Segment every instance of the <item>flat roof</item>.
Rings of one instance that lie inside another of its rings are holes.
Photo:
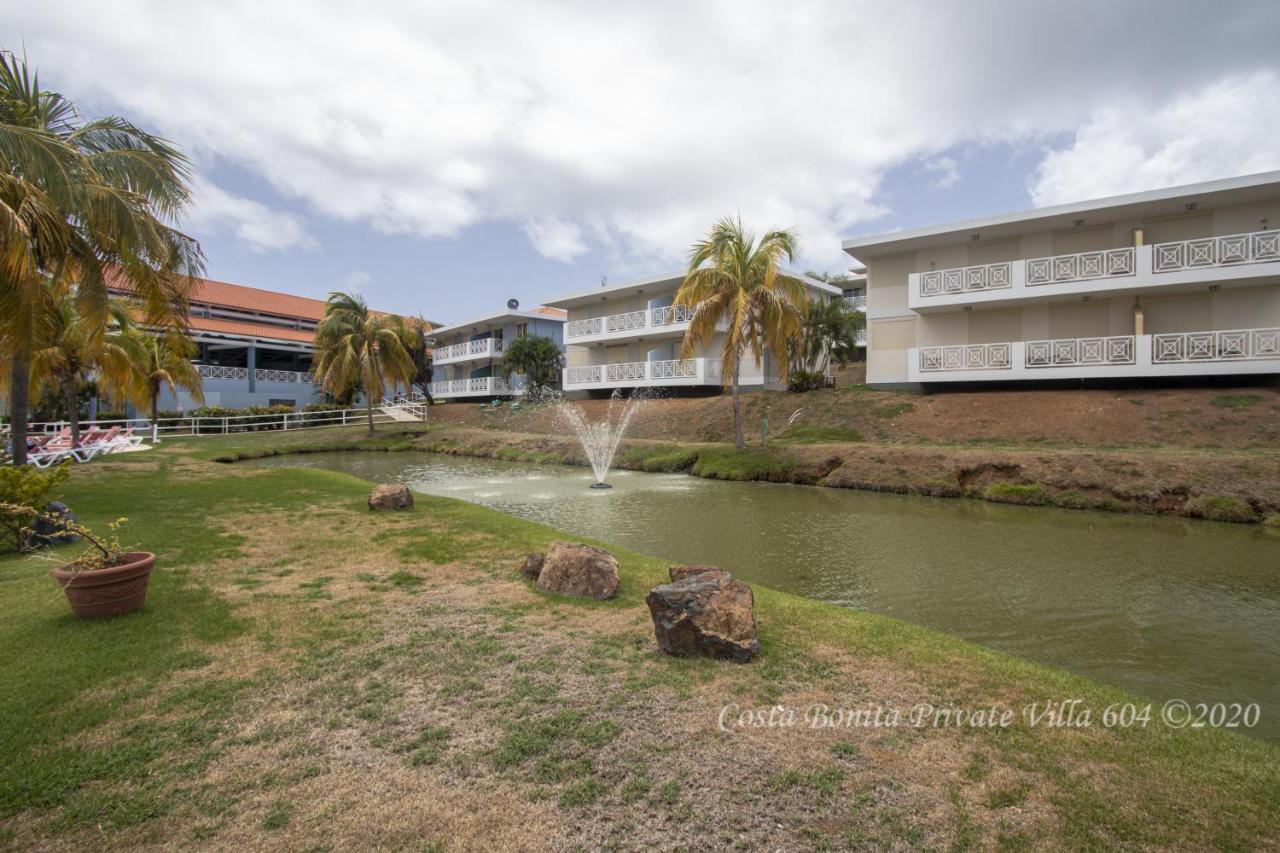
[[[619,295],[632,289],[637,295],[642,294],[648,289],[654,289],[660,285],[672,284],[677,286],[685,277],[685,271],[666,273],[619,284],[611,284],[569,294],[546,301],[545,305],[563,308],[576,306]],[[812,288],[834,295],[840,295],[841,289],[804,275],[787,270],[783,270],[786,274],[799,279]]]
[[[490,315],[466,321],[438,327],[434,327],[429,330],[430,335],[435,336],[465,329],[474,329],[480,326],[493,324],[497,321],[504,321],[509,318],[547,320],[553,322],[565,322],[565,312],[558,309],[545,306],[538,306],[527,311],[513,310],[506,310]]]
[[[919,228],[846,239],[842,244],[843,250],[861,260],[911,249],[955,243],[961,234],[967,240],[977,232],[985,239],[1016,236],[1040,230],[1072,227],[1082,218],[1088,225],[1091,214],[1104,214],[1109,221],[1184,213],[1189,203],[1204,208],[1266,199],[1280,194],[1280,170],[1211,181],[1101,198]]]

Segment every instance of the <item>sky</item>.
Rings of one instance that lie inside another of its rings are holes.
[[[525,308],[565,293],[681,269],[691,244],[722,216],[739,216],[753,229],[794,228],[804,254],[793,267],[838,273],[851,265],[842,238],[1280,168],[1280,2],[968,0],[964,2],[756,2],[419,2],[119,0],[44,0],[8,9],[0,23],[0,47],[25,54],[45,85],[75,99],[85,115],[119,114],[178,143],[194,162],[195,205],[181,224],[202,242],[211,278],[321,298],[334,289],[355,290],[378,308],[454,323],[493,312],[515,297]]]

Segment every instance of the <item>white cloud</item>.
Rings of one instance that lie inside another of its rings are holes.
[[[363,289],[372,281],[370,274],[364,271],[355,270],[348,273],[343,279],[343,283],[344,289],[350,292],[363,293]]]
[[[1077,132],[1070,147],[1047,154],[1033,178],[1030,189],[1034,202],[1040,206],[1231,176],[1280,169],[1280,150],[1274,142],[1280,138],[1280,112],[1272,106],[1280,101],[1280,75],[1272,70],[1230,77],[1158,104],[1135,99],[1099,107]]]
[[[957,145],[1041,141],[1083,128],[1077,151],[1051,154],[1034,191],[1038,200],[1088,190],[1087,161],[1099,155],[1118,158],[1111,184],[1141,165],[1133,180],[1181,180],[1211,170],[1238,172],[1273,142],[1274,91],[1259,92],[1250,110],[1243,90],[1224,112],[1236,125],[1228,155],[1213,151],[1212,128],[1189,133],[1175,120],[1181,92],[1214,92],[1213,83],[1275,66],[1278,5],[1265,0],[1211,8],[1200,4],[1020,3],[983,0],[960,4],[717,0],[701,3],[585,4],[575,2],[407,4],[349,4],[300,0],[157,4],[140,0],[50,0],[13,7],[0,25],[0,41],[22,42],[46,79],[80,98],[105,103],[181,142],[205,162],[229,163],[267,182],[276,194],[316,214],[396,233],[448,237],[480,222],[515,222],[546,256],[571,260],[589,248],[605,253],[617,273],[675,266],[693,239],[720,215],[739,213],[756,227],[792,226],[799,229],[809,265],[841,268],[840,238],[884,213],[876,194],[884,174],[911,161],[927,163],[943,185],[955,179],[946,154]],[[301,223],[215,194],[202,200],[202,214],[228,225],[258,248],[307,245]],[[1190,141],[1184,146],[1160,144],[1165,132]],[[1183,109],[1204,120],[1193,99]]]
[[[195,226],[215,229],[224,228],[229,230],[254,251],[261,252],[276,250],[315,247],[315,241],[306,231],[299,217],[282,211],[274,210],[257,201],[229,193],[203,178],[197,178],[193,186],[196,202],[191,218]]]
[[[928,160],[924,163],[926,171],[937,176],[933,179],[934,187],[941,189],[949,189],[956,185],[961,177],[958,164],[954,157],[943,155]]]

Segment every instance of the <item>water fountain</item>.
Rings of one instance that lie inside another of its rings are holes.
[[[619,416],[615,420],[614,413],[615,403],[623,399],[619,389],[610,396],[604,419],[591,422],[582,408],[571,401],[561,399],[554,404],[558,416],[576,435],[587,457],[596,479],[590,488],[595,489],[611,488],[605,479],[619,444],[631,418],[642,401],[640,396],[634,395],[626,401]]]

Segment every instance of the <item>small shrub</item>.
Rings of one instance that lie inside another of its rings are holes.
[[[1049,503],[1049,496],[1040,484],[995,483],[986,487],[982,493],[982,497],[989,501],[1025,505],[1044,505]]]
[[[795,393],[800,393],[815,390],[823,387],[825,379],[824,375],[820,372],[796,370],[791,372],[788,378],[788,391]]]
[[[1052,500],[1053,504],[1059,508],[1076,509],[1086,509],[1093,508],[1094,503],[1089,497],[1078,491],[1074,490],[1068,490],[1055,495]]]
[[[1262,396],[1255,394],[1227,394],[1215,396],[1210,402],[1213,406],[1223,408],[1245,408],[1250,407],[1262,401]]]
[[[54,491],[70,476],[69,465],[65,464],[46,470],[37,469],[31,466],[0,466],[0,502],[36,511],[43,511],[50,501],[54,499]],[[23,529],[33,522],[28,513],[0,511],[0,533],[13,549],[20,549],[23,544]]]
[[[1191,498],[1183,507],[1189,515],[1210,520],[1239,523],[1249,523],[1257,521],[1257,514],[1248,502],[1237,498],[1204,495]]]

